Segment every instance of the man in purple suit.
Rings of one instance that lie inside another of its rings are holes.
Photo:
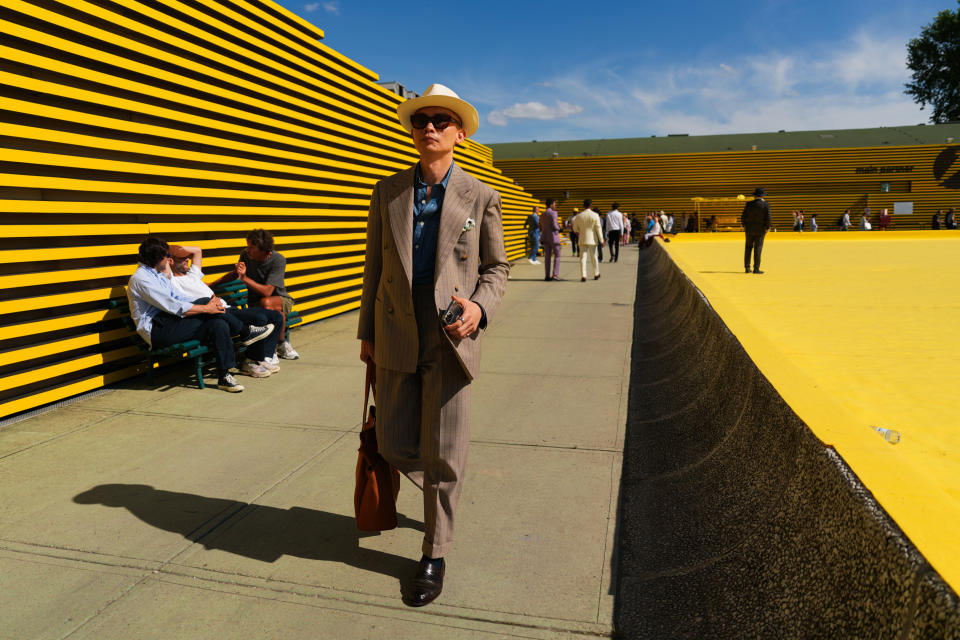
[[[544,251],[545,281],[559,280],[560,249],[561,243],[559,232],[558,213],[555,208],[556,198],[547,198],[546,203],[546,211],[540,217],[541,244]],[[551,256],[553,260],[552,275],[551,274]]]

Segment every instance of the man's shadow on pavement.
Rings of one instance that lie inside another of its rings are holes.
[[[306,559],[338,562],[402,580],[413,574],[417,565],[415,560],[360,547],[359,539],[379,534],[357,530],[353,517],[299,507],[285,509],[199,495],[159,490],[147,485],[129,484],[104,484],[76,495],[72,500],[79,504],[100,504],[112,507],[122,507],[144,522],[156,528],[180,534],[186,539],[203,545],[207,550],[220,550],[264,562],[274,562],[285,554]],[[423,524],[398,513],[398,526],[423,531]]]

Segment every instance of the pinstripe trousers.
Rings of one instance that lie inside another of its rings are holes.
[[[470,398],[470,381],[441,328],[432,285],[413,287],[413,301],[418,330],[418,363],[416,373],[406,373],[377,367],[377,441],[381,455],[422,489],[424,502],[424,530],[423,554],[432,558],[445,557],[453,541],[454,513],[462,490],[469,440]]]

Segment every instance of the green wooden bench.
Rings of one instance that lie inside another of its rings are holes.
[[[215,292],[232,306],[235,306],[242,309],[248,308],[248,291],[246,285],[240,280],[235,280],[230,282],[224,283],[216,287]],[[297,310],[293,310],[286,316],[285,327],[286,332],[285,335],[288,342],[290,341],[290,334],[291,330],[302,323],[302,318]]]
[[[148,383],[153,384],[153,371],[156,365],[163,360],[181,359],[191,360],[198,387],[204,389],[203,367],[215,363],[215,358],[209,347],[196,340],[191,340],[161,348],[151,348],[137,335],[135,342],[148,361]],[[239,279],[218,286],[214,289],[215,293],[230,305],[239,308],[247,308],[248,304],[246,285]],[[121,310],[124,325],[136,335],[136,327],[130,314],[127,296],[109,299],[109,308]],[[291,329],[303,322],[298,311],[292,311],[286,318],[286,335],[288,342]],[[238,356],[245,352],[246,346],[236,344]]]

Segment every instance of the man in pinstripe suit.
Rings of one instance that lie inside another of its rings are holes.
[[[402,595],[410,606],[426,606],[441,593],[445,568],[444,558],[452,544],[454,515],[462,488],[469,437],[470,383],[479,370],[481,337],[504,292],[509,266],[504,249],[500,194],[464,172],[453,161],[453,149],[478,129],[477,111],[448,88],[435,83],[422,95],[398,106],[399,121],[410,133],[421,160],[414,166],[378,182],[372,193],[367,229],[366,257],[358,331],[362,360],[377,369],[377,439],[381,454],[423,490],[425,534],[417,573]],[[451,324],[441,324],[441,314],[453,300],[462,307],[462,313]]]

